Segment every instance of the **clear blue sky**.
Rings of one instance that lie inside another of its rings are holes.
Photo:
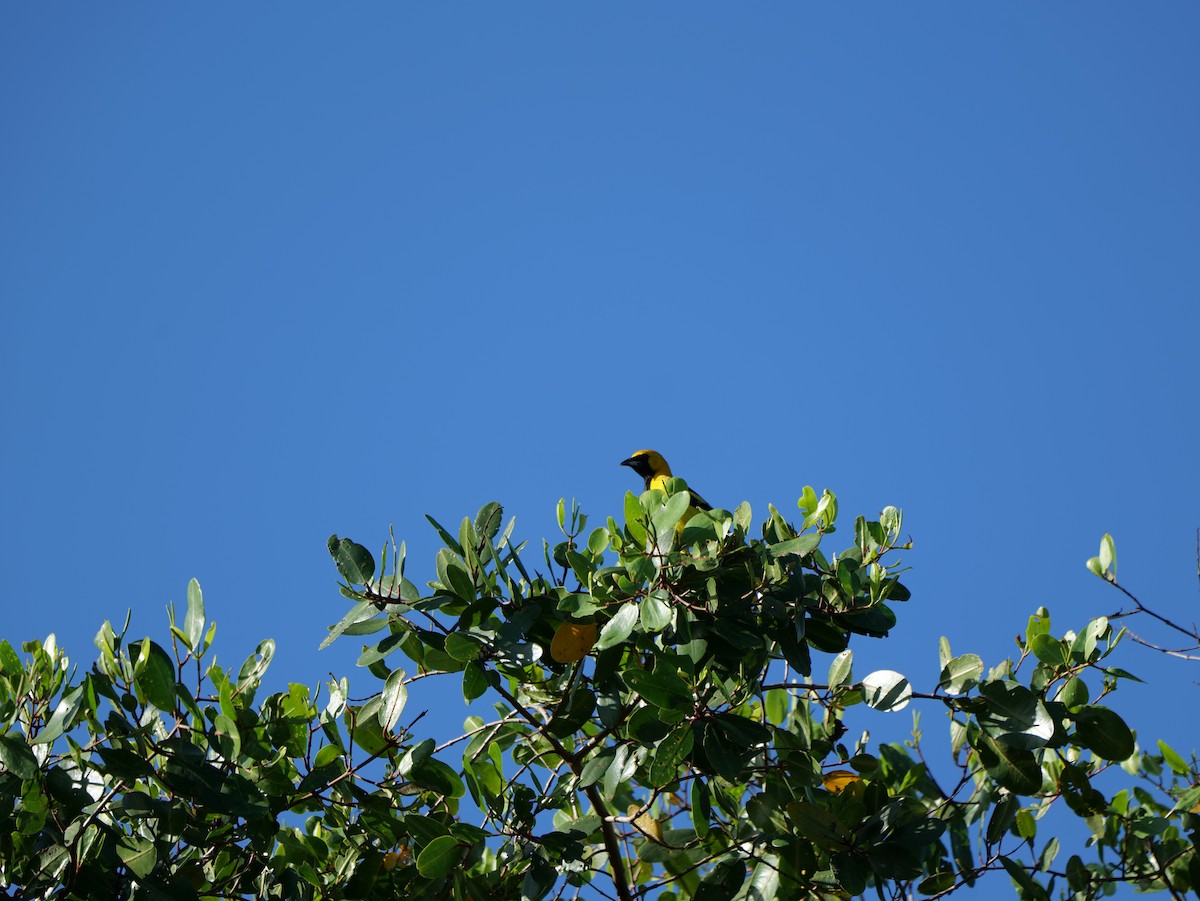
[[[86,667],[99,623],[134,609],[133,634],[166,639],[163,605],[200,578],[224,662],[235,667],[262,636],[279,640],[275,679],[310,683],[353,670],[353,639],[317,655],[324,629],[345,610],[323,542],[334,531],[378,547],[390,522],[411,547],[410,577],[432,579],[435,544],[423,512],[452,524],[497,498],[535,545],[552,527],[556,499],[577,496],[595,519],[616,513],[636,478],[616,464],[637,447],[656,447],[713,503],[790,510],[805,483],[838,492],[847,521],[892,502],[906,510],[913,594],[891,641],[861,644],[862,668],[898,668],[924,689],[935,681],[937,636],[996,663],[1040,603],[1065,627],[1120,607],[1118,596],[1083,569],[1105,530],[1116,536],[1121,579],[1169,615],[1196,619],[1195,530],[1200,523],[1197,335],[1200,328],[1200,7],[1191,2],[1058,4],[252,4],[224,8],[163,4],[5,4],[0,13],[0,376],[4,380],[3,507],[4,636],[15,642],[54,633]],[[1125,667],[1153,681],[1116,704],[1135,727],[1187,749],[1200,746],[1194,710],[1200,667],[1129,648]],[[452,729],[460,715],[449,700],[428,722]],[[945,734],[931,709],[927,734]]]

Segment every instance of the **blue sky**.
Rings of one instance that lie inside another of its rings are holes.
[[[1120,598],[1083,569],[1105,530],[1115,535],[1122,581],[1170,616],[1196,618],[1195,529],[1200,526],[1196,347],[1200,277],[1200,60],[1194,51],[1200,8],[1188,3],[1075,4],[655,4],[251,5],[221,10],[174,4],[6,5],[0,13],[0,375],[6,384],[2,564],[6,577],[5,636],[14,642],[54,633],[86,666],[98,624],[134,611],[133,634],[165,638],[163,606],[200,578],[224,663],[235,667],[263,636],[279,641],[274,678],[308,683],[353,669],[352,641],[316,654],[324,629],[344,611],[323,542],[332,531],[378,546],[391,522],[410,547],[410,576],[433,578],[434,536],[422,513],[452,524],[496,498],[535,544],[552,530],[556,499],[576,497],[596,520],[616,513],[636,478],[616,464],[635,448],[656,447],[714,504],[791,509],[805,484],[836,491],[846,518],[898,504],[914,539],[912,593],[892,640],[861,645],[862,669],[888,666],[932,686],[939,634],[995,663],[1041,603],[1063,628],[1118,609]],[[1200,727],[1177,711],[1193,702],[1200,669],[1129,648],[1125,667],[1152,680],[1115,701],[1135,727],[1184,749],[1200,747]]]

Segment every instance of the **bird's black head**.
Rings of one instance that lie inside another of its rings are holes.
[[[647,480],[656,475],[669,475],[670,471],[660,454],[651,450],[638,450],[627,459],[622,461],[620,465],[628,466],[637,474]]]

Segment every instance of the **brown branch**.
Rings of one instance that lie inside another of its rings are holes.
[[[624,901],[634,901],[617,835],[612,824],[606,819],[613,815],[594,784],[582,789],[601,819],[601,830],[610,862],[611,875],[618,897]],[[581,776],[583,767],[580,755],[569,752],[555,736],[545,730],[545,724],[541,722],[505,688],[497,684],[494,689],[511,704],[516,712],[530,724],[551,746],[568,765],[575,776]]]

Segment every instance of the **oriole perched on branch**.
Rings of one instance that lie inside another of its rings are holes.
[[[666,492],[666,481],[672,477],[671,469],[661,454],[654,450],[644,449],[635,452],[627,459],[622,461],[620,465],[628,466],[636,473],[644,478],[645,490],[653,488]],[[712,506],[697,493],[688,488],[692,507],[702,510],[711,510]]]

